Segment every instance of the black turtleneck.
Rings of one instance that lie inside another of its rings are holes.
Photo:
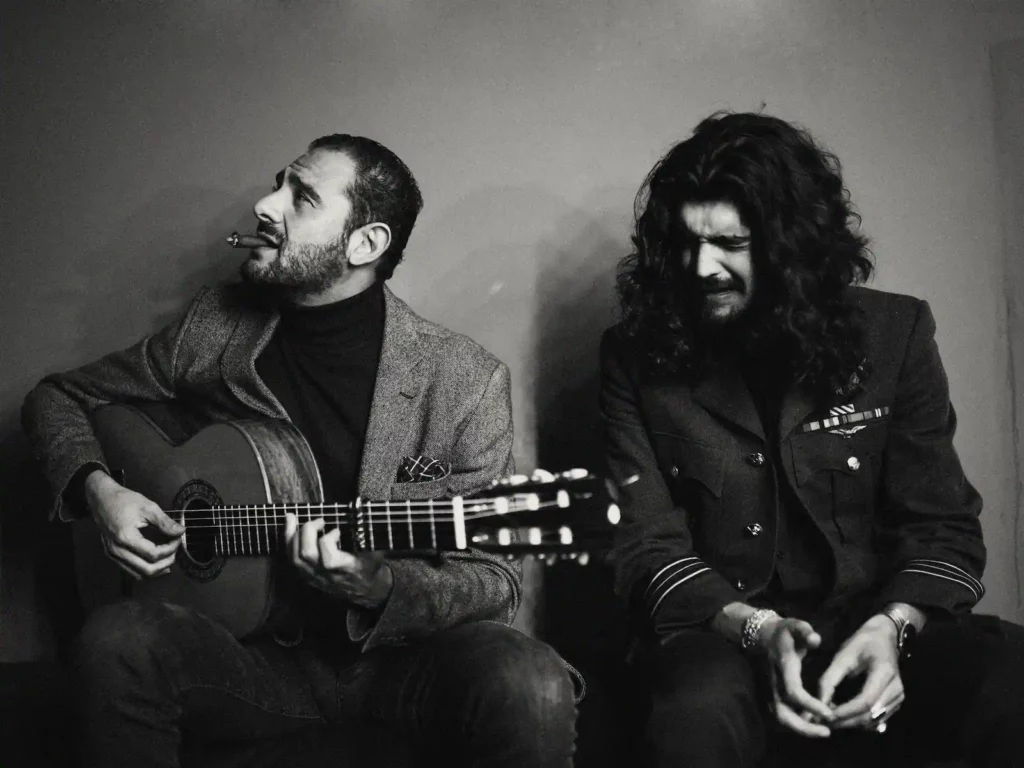
[[[331,304],[308,307],[285,305],[281,307],[281,320],[268,345],[255,362],[257,373],[281,403],[295,425],[307,439],[320,469],[326,502],[344,502],[352,500],[357,494],[359,471],[383,339],[385,306],[382,282],[378,282],[360,294]]]

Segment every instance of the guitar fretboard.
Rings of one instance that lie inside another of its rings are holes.
[[[565,506],[563,500],[541,501],[537,495],[533,493],[486,499],[463,499],[384,502],[355,502],[347,504],[282,504],[215,506],[172,511],[186,527],[185,544],[189,550],[203,550],[218,555],[267,555],[279,550],[284,542],[284,525],[287,514],[294,514],[300,524],[319,518],[324,518],[325,529],[338,528],[341,532],[340,547],[348,551],[383,551],[430,552],[465,549],[473,543],[467,539],[467,523],[553,506]]]

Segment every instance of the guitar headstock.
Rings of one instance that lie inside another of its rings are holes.
[[[489,490],[463,500],[467,538],[471,547],[498,554],[505,554],[510,558],[535,557],[551,564],[560,560],[572,560],[586,565],[592,553],[606,550],[621,519],[615,484],[582,468],[555,473],[539,469],[531,475],[514,475],[495,481]]]

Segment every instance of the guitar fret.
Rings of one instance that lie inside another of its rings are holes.
[[[408,545],[410,549],[415,549],[413,524],[411,500],[407,500],[406,502],[408,525]]]
[[[366,503],[369,534],[369,547],[371,551],[375,550],[374,533],[373,527],[374,527],[372,508],[372,503]]]
[[[436,527],[433,506],[433,502],[431,499],[429,506],[429,512],[428,510],[431,532],[432,549],[438,550],[438,544]]]

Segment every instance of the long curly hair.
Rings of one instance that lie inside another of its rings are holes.
[[[843,300],[846,286],[868,280],[873,270],[866,238],[854,231],[861,221],[852,209],[838,158],[818,144],[806,130],[764,114],[718,112],[700,122],[691,137],[675,145],[650,171],[635,199],[634,252],[620,261],[617,282],[622,318],[618,332],[634,341],[652,371],[664,373],[694,373],[700,371],[713,346],[700,332],[699,310],[686,300],[687,271],[682,257],[692,236],[684,226],[680,212],[684,203],[725,202],[733,204],[751,233],[751,251],[757,284],[748,314],[757,321],[744,324],[749,341],[766,342],[785,362],[793,382],[830,392],[847,384],[855,373],[863,374],[862,333],[852,307]]]

